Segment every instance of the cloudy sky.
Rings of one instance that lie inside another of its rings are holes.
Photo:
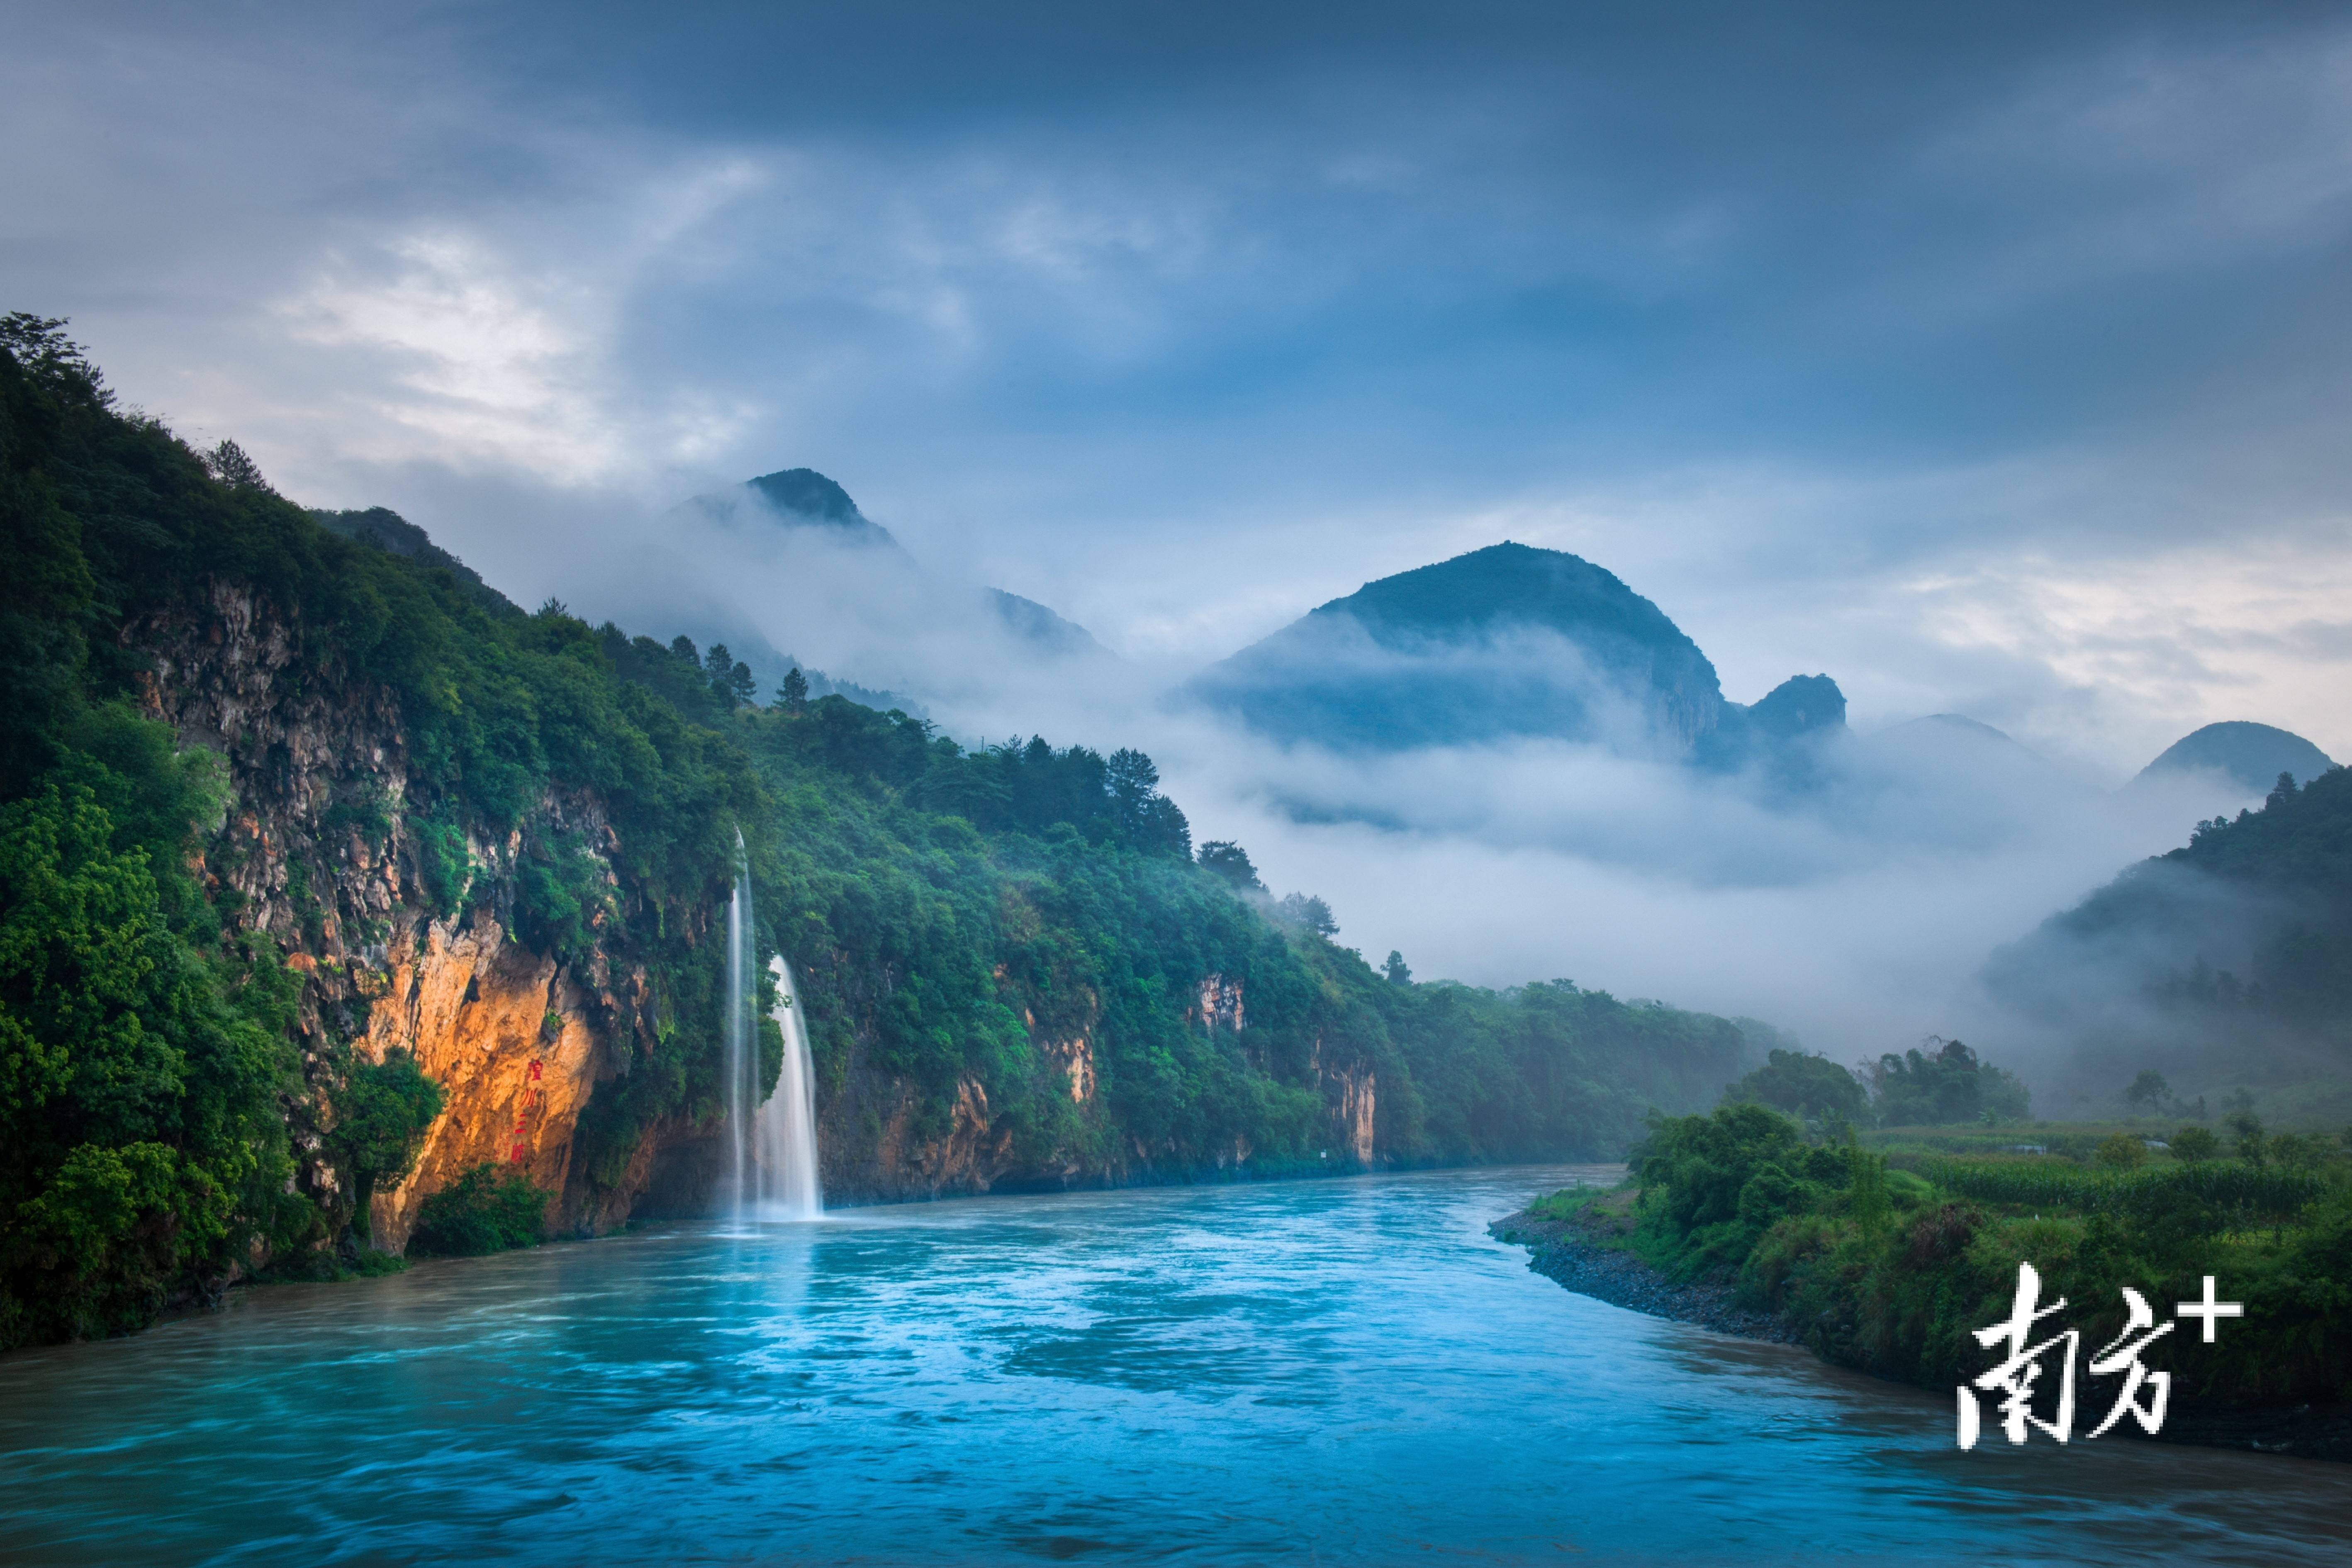
[[[1386,5],[45,5],[0,0],[0,307],[68,317],[124,396],[200,443],[233,436],[298,500],[397,508],[526,605],[549,595],[667,637],[649,569],[700,571],[782,647],[904,650],[952,631],[920,608],[808,604],[803,567],[653,522],[691,493],[788,466],[831,474],[939,575],[990,582],[1055,606],[1128,658],[1116,679],[1022,687],[972,667],[961,732],[1149,744],[1202,837],[1241,837],[1276,885],[1330,895],[1348,942],[1482,983],[1556,974],[1786,1024],[1842,1058],[1958,1029],[2030,1066],[2034,1042],[1982,1013],[1972,979],[1984,956],[2222,803],[2100,794],[2191,727],[2223,717],[2276,722],[2352,757],[2352,13],[2344,6]],[[1616,571],[1695,636],[1740,701],[1800,671],[1833,674],[1869,746],[1828,814],[1779,813],[1726,785],[1549,743],[1360,763],[1274,750],[1150,702],[1150,690],[1374,578],[1508,538],[1576,552]],[[2063,764],[2042,770],[1896,722],[1954,710],[2009,730]]]
[[[68,316],[126,397],[201,440],[235,434],[299,500],[396,505],[522,600],[565,590],[572,556],[709,484],[792,465],[822,468],[925,557],[1037,596],[1138,658],[1213,659],[1362,581],[1508,536],[1600,559],[1695,633],[1741,700],[1801,669],[1837,676],[1864,722],[1958,709],[2119,774],[2204,719],[2255,716],[2352,753],[2347,337],[2352,335],[2352,14],[2331,5],[1798,7],[641,5],[14,5],[0,76],[0,268],[10,307]]]
[[[521,600],[600,592],[580,566],[696,489],[790,465],[822,468],[925,559],[1050,603],[1130,657],[1176,666],[1219,657],[1362,581],[1507,537],[1575,551],[1614,569],[1693,633],[1741,700],[1799,670],[1834,674],[1864,724],[1959,710],[2116,777],[2200,721],[2272,721],[2351,756],[2352,16],[2342,6],[995,5],[37,5],[19,2],[0,59],[0,306],[68,317],[123,395],[199,441],[234,435],[300,500],[400,509]]]

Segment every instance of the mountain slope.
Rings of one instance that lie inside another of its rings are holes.
[[[2137,1069],[2156,1067],[2173,1076],[2179,1090],[2232,1085],[2331,1082],[2335,1104],[2352,1111],[2341,1084],[2352,1057],[2352,772],[2335,767],[2303,785],[2274,788],[2259,809],[2200,823],[2187,845],[2131,868],[2078,904],[1990,957],[1983,974],[1990,993],[2009,1008],[2071,1038],[2110,1093]]]

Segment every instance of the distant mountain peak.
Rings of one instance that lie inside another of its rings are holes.
[[[778,510],[827,521],[853,525],[863,523],[871,525],[845,489],[836,481],[809,468],[796,468],[766,474],[749,480],[747,485]]]
[[[727,489],[694,496],[673,510],[727,525],[761,522],[825,531],[851,542],[898,548],[890,531],[866,517],[841,484],[812,468],[798,468],[772,472]]]
[[[2252,795],[2266,795],[2281,773],[2292,773],[2299,783],[2307,783],[2336,764],[2314,743],[2289,731],[2252,721],[2235,721],[2208,724],[2180,739],[2152,761],[2133,782],[2137,784],[2170,774],[2202,772],[2221,774]]]

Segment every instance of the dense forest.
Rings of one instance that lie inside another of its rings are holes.
[[[231,443],[199,454],[154,419],[122,411],[59,323],[18,314],[0,321],[0,529],[12,574],[0,624],[0,1346],[127,1330],[257,1271],[363,1261],[372,1200],[408,1178],[428,1130],[473,1113],[405,1051],[377,1049],[398,952],[488,931],[545,963],[550,1040],[568,986],[609,1048],[568,1145],[566,1187],[532,1196],[480,1167],[428,1195],[419,1239],[467,1252],[553,1225],[625,1219],[665,1150],[709,1139],[722,1111],[719,910],[740,865],[757,890],[758,945],[793,962],[812,1026],[827,1173],[905,1164],[974,1126],[989,1139],[996,1184],[1136,1181],[1622,1152],[1648,1111],[1705,1105],[1745,1063],[1734,1024],[1552,981],[1502,992],[1413,981],[1399,954],[1377,970],[1342,945],[1320,900],[1270,897],[1240,846],[1199,846],[1147,756],[1029,740],[969,751],[921,721],[785,686],[763,695],[728,652],[590,626],[555,603],[526,614],[388,514],[313,515],[281,496]],[[169,716],[201,711],[215,731],[184,731]]]
[[[1774,1107],[1822,1131],[1858,1127],[1915,1127],[2010,1123],[2024,1120],[2031,1109],[2031,1092],[2014,1074],[1982,1059],[1962,1041],[1931,1037],[1920,1047],[1883,1055],[1864,1064],[1859,1075],[1822,1057],[1778,1048],[1769,1049],[1763,1064],[1725,1089],[1726,1103],[1752,1102]]]

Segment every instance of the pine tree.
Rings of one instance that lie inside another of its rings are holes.
[[[799,714],[804,712],[808,703],[809,685],[804,673],[796,665],[789,668],[780,683],[777,694],[779,701],[789,713]]]

